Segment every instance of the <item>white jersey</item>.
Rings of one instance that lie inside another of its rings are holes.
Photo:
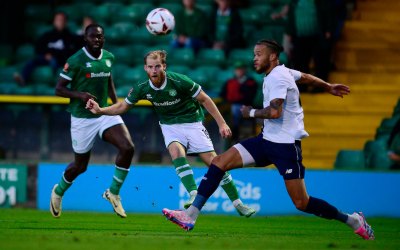
[[[271,100],[279,98],[284,100],[281,117],[277,119],[264,119],[263,138],[276,143],[294,143],[294,142],[308,136],[308,134],[304,128],[304,117],[303,110],[300,103],[300,96],[298,88],[295,81],[299,80],[301,77],[301,72],[287,68],[283,65],[275,67],[268,75],[264,77],[263,86],[263,108],[270,106]]]

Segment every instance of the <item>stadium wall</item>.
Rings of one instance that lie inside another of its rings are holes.
[[[400,217],[400,201],[397,197],[400,189],[400,173],[367,172],[331,171],[308,170],[306,174],[307,189],[310,195],[323,198],[344,211],[350,212],[362,210],[367,216],[383,216]],[[166,166],[140,165],[132,168],[121,191],[122,202],[126,211],[133,213],[160,213],[162,208],[182,208],[184,202],[188,197],[172,166]],[[254,168],[235,170],[231,172],[243,201],[252,206],[258,211],[258,215],[276,215],[301,214],[294,207],[286,192],[284,184],[278,172],[274,169],[259,169]],[[114,169],[112,165],[91,165],[85,174],[78,178],[63,199],[63,210],[95,211],[111,211],[111,206],[100,196],[110,184]],[[48,210],[50,193],[54,184],[58,182],[67,164],[59,164],[41,163],[38,167],[37,205],[39,209]],[[209,213],[226,214],[237,214],[223,190],[219,188],[210,199],[202,211]],[[194,170],[196,182],[199,183],[207,168],[202,167],[196,167]]]

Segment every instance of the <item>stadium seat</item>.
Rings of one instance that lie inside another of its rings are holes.
[[[365,143],[363,151],[364,151],[365,161],[367,167],[370,167],[371,165],[371,159],[374,152],[382,151],[386,151],[387,147],[387,141],[381,140],[370,140]]]
[[[7,67],[0,67],[0,82],[14,82],[14,80],[13,76],[18,70],[18,68],[14,66],[9,66]]]
[[[122,85],[127,86],[131,86],[136,83],[140,81],[146,80],[147,75],[143,68],[143,66],[138,66],[136,67],[127,69],[121,76],[121,80],[125,83]]]
[[[125,98],[128,94],[130,90],[132,87],[133,83],[129,83],[131,84],[130,86],[128,82],[126,85],[121,86],[117,88],[116,87],[116,92],[117,96],[121,98]]]
[[[379,150],[372,153],[369,163],[368,168],[370,168],[378,170],[389,170],[392,164],[392,162],[389,158],[386,150]]]
[[[234,77],[234,70],[233,68],[229,68],[225,70],[219,70],[216,76],[216,80],[218,83],[218,85],[222,87],[226,82],[229,79],[233,77]]]
[[[137,44],[147,45],[151,43],[153,37],[152,37],[153,35],[149,33],[145,26],[144,25],[139,27],[132,32],[128,34],[127,35],[126,39],[128,40],[126,41],[133,41]]]
[[[112,20],[116,21],[120,21],[131,22],[141,26],[145,26],[145,19],[147,15],[153,7],[153,5],[149,3],[134,3],[129,5],[128,5],[123,8],[112,17],[111,16]]]
[[[113,44],[129,44],[130,42],[127,38],[131,33],[136,32],[137,27],[133,24],[129,22],[117,22],[119,23],[114,23],[113,25],[108,27],[106,30],[106,39],[110,41]]]
[[[54,96],[55,94],[55,87],[47,85],[48,84],[35,84],[34,87],[34,91],[35,95],[39,95]]]
[[[209,49],[205,48],[200,50],[197,56],[196,64],[199,66],[206,65],[218,66],[220,67],[224,66],[225,60],[225,55],[223,50],[213,49]]]
[[[239,10],[241,18],[242,18],[243,22],[244,23],[253,25],[257,25],[260,23],[261,17],[260,13],[257,8],[249,8],[247,9],[241,9]],[[265,18],[264,16],[263,19]]]
[[[56,8],[57,13],[59,11],[66,13],[68,17],[69,24],[71,24],[71,22],[81,22],[83,15],[82,16],[82,11],[74,6],[75,5],[61,5]]]
[[[19,86],[16,82],[0,82],[0,94],[14,94],[17,88],[18,90]]]
[[[49,4],[29,4],[31,5],[27,5],[25,9],[25,17],[30,21],[36,21],[47,22],[51,22],[53,15],[51,8]]]
[[[164,2],[159,4],[159,7],[167,9],[174,15],[179,11],[182,9],[182,3],[180,2],[172,3],[174,2]]]
[[[366,165],[365,166],[365,161],[364,152],[361,150],[340,150],[338,153],[334,166],[338,169],[355,169],[360,170],[365,169]]]
[[[188,48],[176,48],[178,49],[173,49],[169,55],[168,61],[170,65],[182,65],[190,67],[194,64],[194,53],[192,49]]]
[[[31,59],[35,56],[34,47],[32,44],[25,44],[20,46],[16,49],[15,60],[17,62],[21,62],[25,63],[26,61]]]
[[[49,66],[41,66],[36,68],[35,69],[31,76],[31,81],[35,83],[42,83],[52,85],[54,85],[55,79],[56,79],[53,73],[53,69]]]
[[[32,43],[36,41],[39,37],[40,36],[46,32],[51,30],[53,26],[45,22],[40,22],[34,21],[36,22],[25,22],[25,29],[24,33],[26,38]]]
[[[88,10],[89,17],[90,16],[95,17],[96,21],[97,22],[102,25],[105,26],[110,23],[111,19],[111,15],[109,14],[109,10],[107,5],[106,4],[103,4],[95,6],[94,7]]]
[[[229,66],[233,66],[234,63],[239,61],[244,63],[248,64],[249,67],[251,67],[253,62],[253,50],[249,48],[247,49],[235,49],[230,52],[228,60],[229,62]]]
[[[169,71],[182,74],[186,75],[190,72],[190,68],[186,66],[182,65],[171,65],[170,67],[167,63],[167,71]]]
[[[25,86],[23,87],[19,87],[14,90],[14,93],[18,95],[33,95],[35,94],[35,90],[34,86]]]
[[[124,64],[125,63],[118,62],[118,59],[116,64],[115,62],[115,64],[112,69],[112,75],[115,86],[117,88],[124,85],[123,81],[121,79],[122,74],[127,70],[129,69],[128,65]]]
[[[133,59],[134,55],[132,53],[131,47],[129,46],[112,46],[107,47],[108,52],[109,51],[115,56],[115,60],[117,63],[124,64],[131,66],[134,65],[134,61]]]
[[[196,68],[197,69],[191,70],[188,74],[188,76],[195,82],[202,86],[203,90],[208,91],[210,79],[207,73],[206,75],[203,70],[200,69],[200,70]]]

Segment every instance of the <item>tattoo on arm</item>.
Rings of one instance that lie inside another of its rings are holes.
[[[267,107],[263,109],[261,109],[259,114],[257,114],[257,117],[265,119],[276,119],[280,117],[282,112],[282,107],[284,100],[285,99],[275,99],[270,102],[270,106]]]

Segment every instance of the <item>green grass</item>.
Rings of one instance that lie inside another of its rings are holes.
[[[0,209],[0,249],[4,250],[13,249],[55,249],[59,250],[66,249],[105,249],[109,250],[128,249],[208,249],[223,249],[227,250],[236,249],[386,249],[400,249],[400,219],[386,218],[369,218],[368,222],[374,227],[376,241],[365,241],[357,236],[347,227],[339,222],[325,220],[310,216],[257,217],[248,219],[237,216],[220,216],[204,215],[199,218],[194,231],[186,232],[166,220],[161,214],[153,215],[129,214],[127,219],[122,219],[111,213],[102,213],[64,212],[61,218],[57,219],[52,218],[50,212],[24,209]]]

